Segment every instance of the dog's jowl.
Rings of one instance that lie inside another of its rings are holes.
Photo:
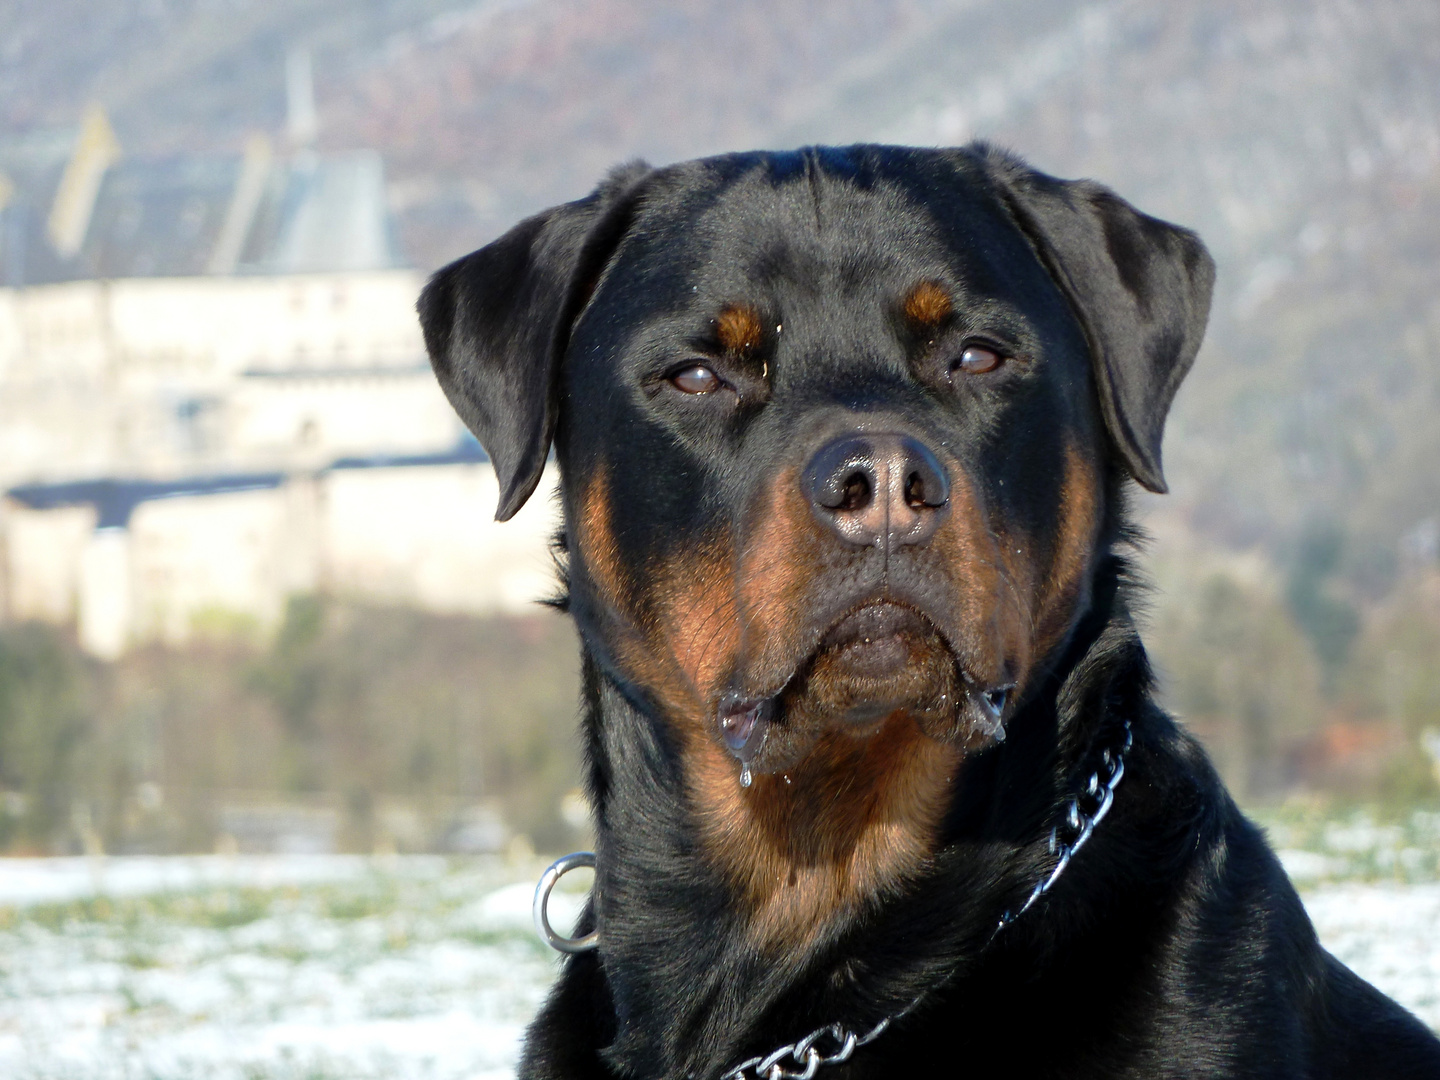
[[[1421,1024],[1324,953],[1276,859],[1224,791],[1200,749],[1152,702],[1150,670],[1132,618],[1127,487],[1165,490],[1160,452],[1165,413],[1203,337],[1214,269],[1193,233],[1144,215],[1098,184],[1055,180],[985,146],[941,151],[865,146],[717,157],[658,169],[628,165],[585,199],[544,212],[434,276],[419,307],[438,380],[495,462],[503,519],[530,497],[553,445],[563,476],[565,588],[584,645],[586,755],[598,839],[596,885],[582,928],[598,930],[598,948],[572,957],[529,1034],[520,1075],[536,1078],[894,1077],[1440,1077],[1440,1044]]]

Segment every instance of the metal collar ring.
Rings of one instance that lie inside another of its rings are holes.
[[[598,929],[580,937],[567,937],[558,933],[552,928],[548,916],[548,902],[552,890],[562,876],[572,870],[585,867],[593,869],[597,865],[594,852],[576,852],[562,857],[549,866],[542,875],[536,887],[533,904],[533,915],[536,931],[544,942],[557,951],[574,954],[584,952],[596,948],[599,940]]]

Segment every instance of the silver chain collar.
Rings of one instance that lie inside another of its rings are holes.
[[[985,948],[1049,891],[1113,806],[1115,790],[1125,773],[1124,759],[1133,742],[1130,720],[1124,721],[1124,740],[1118,751],[1103,750],[1101,769],[1091,773],[1080,794],[1071,798],[1060,824],[1050,830],[1049,851],[1058,858],[1051,873],[1037,884],[1020,908],[1012,913],[1008,908],[1001,916]],[[752,1057],[728,1070],[720,1080],[811,1080],[822,1067],[845,1063],[856,1049],[877,1039],[891,1024],[916,1008],[922,1002],[923,994],[913,999],[899,1012],[885,1018],[861,1036],[839,1022],[820,1027],[795,1043],[783,1045],[765,1056]]]
[[[1005,910],[985,946],[987,950],[998,935],[1028,911],[1055,883],[1112,808],[1116,788],[1125,774],[1124,760],[1133,742],[1130,720],[1124,722],[1124,741],[1118,750],[1104,749],[1101,768],[1091,773],[1081,792],[1070,799],[1062,819],[1050,832],[1048,845],[1057,862],[1048,876],[1036,885],[1018,911]],[[794,1043],[784,1045],[764,1056],[754,1056],[726,1071],[722,1080],[811,1080],[820,1068],[847,1062],[856,1049],[877,1039],[892,1023],[914,1010],[924,998],[922,993],[898,1012],[881,1020],[862,1035],[839,1023],[822,1026]],[[595,866],[594,853],[582,852],[565,856],[547,869],[536,889],[533,915],[539,936],[557,950],[569,953],[588,951],[598,945],[598,931],[579,938],[568,938],[555,932],[549,924],[547,907],[550,892],[561,875],[580,866]]]

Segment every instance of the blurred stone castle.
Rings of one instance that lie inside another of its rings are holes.
[[[0,618],[75,622],[83,646],[106,658],[147,640],[178,642],[210,628],[265,630],[277,623],[289,594],[317,589],[456,611],[511,611],[551,590],[545,541],[553,526],[551,500],[538,499],[503,529],[492,522],[496,481],[482,451],[458,423],[431,376],[413,310],[421,279],[395,256],[381,160],[373,151],[318,155],[292,113],[292,148],[283,156],[257,135],[242,155],[127,161],[102,112],[92,109],[78,131],[0,142],[0,572]]]

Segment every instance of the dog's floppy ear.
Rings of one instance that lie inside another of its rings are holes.
[[[588,198],[555,207],[527,219],[490,244],[442,268],[429,281],[416,304],[426,346],[439,383],[453,407],[485,449],[494,464],[500,493],[496,519],[506,521],[520,509],[539,483],[552,440],[557,410],[555,376],[574,322],[628,226],[648,166],[635,162],[616,171]]]
[[[1090,181],[1064,181],[1044,175],[999,152],[987,150],[986,163],[1007,206],[1070,301],[1089,341],[1102,410],[1109,433],[1137,482],[1159,494],[1167,490],[1162,470],[1161,445],[1165,418],[1178,387],[1193,362],[1204,334],[1214,279],[1214,262],[1196,234],[1139,212],[1107,188]]]

